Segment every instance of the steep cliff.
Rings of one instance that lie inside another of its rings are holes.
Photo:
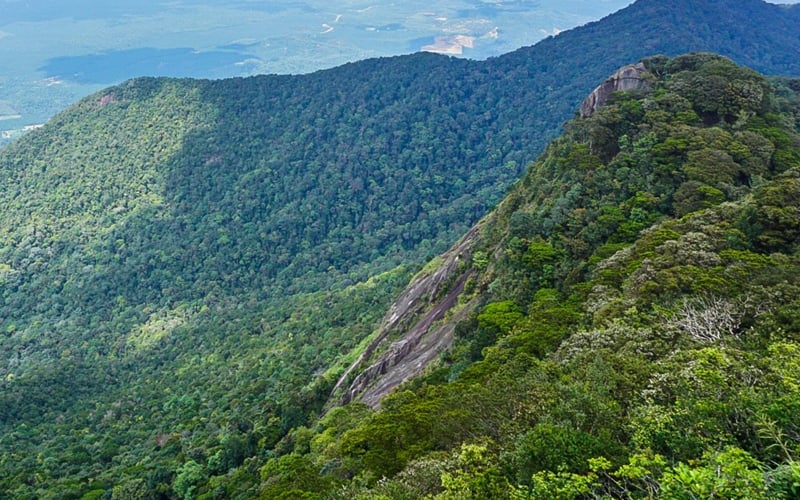
[[[584,118],[591,116],[597,109],[604,105],[614,92],[637,90],[646,90],[650,88],[650,80],[647,76],[647,71],[642,63],[624,66],[618,70],[602,84],[597,87],[580,105],[580,116]]]
[[[474,226],[461,241],[440,257],[441,263],[436,267],[416,277],[393,304],[383,320],[372,342],[338,380],[332,393],[332,402],[344,404],[357,400],[377,409],[381,399],[404,382],[421,373],[442,353],[451,347],[456,324],[474,314],[482,301],[477,294],[459,301],[468,279],[474,280],[480,272],[473,267],[472,254],[479,242],[485,246],[486,236],[480,233],[486,224],[497,224],[495,213]],[[581,118],[588,118],[608,101],[613,93],[636,90],[649,91],[654,80],[642,62],[621,67],[587,97],[580,106]]]
[[[443,352],[451,347],[455,324],[471,313],[474,303],[470,302],[459,304],[458,299],[463,292],[468,279],[475,274],[470,266],[473,248],[478,238],[483,223],[479,222],[452,248],[441,257],[441,263],[429,271],[424,271],[414,278],[402,294],[392,305],[383,320],[374,339],[360,356],[345,372],[336,383],[332,395],[341,405],[359,399],[374,408],[378,407],[381,399],[402,383],[419,374]],[[344,393],[340,395],[340,390],[346,386]],[[456,313],[448,316],[456,308]]]

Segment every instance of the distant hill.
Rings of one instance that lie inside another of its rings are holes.
[[[800,16],[800,5],[782,6],[764,3],[760,0],[678,1],[641,0],[601,20],[546,39],[531,47],[518,50],[498,58],[495,64],[508,80],[533,78],[539,95],[545,95],[544,108],[524,109],[538,115],[544,110],[552,116],[568,117],[593,86],[623,65],[654,54],[676,55],[696,51],[707,51],[726,56],[739,63],[769,75],[799,76],[800,72],[796,55],[800,49],[800,37],[797,32],[797,21]]]
[[[24,132],[25,126],[44,122],[77,100],[108,86],[139,76],[221,78],[273,73],[300,74],[372,57],[406,54],[422,50],[439,50],[481,59],[535,43],[551,33],[564,30],[595,20],[628,4],[631,0],[608,0],[593,3],[577,0],[507,0],[500,3],[463,0],[432,4],[421,0],[367,5],[359,2],[307,0],[302,3],[274,1],[269,3],[199,0],[189,5],[148,0],[122,0],[102,5],[86,0],[74,0],[68,3],[40,0],[36,2],[3,1],[3,15],[0,19],[0,79],[0,147]],[[16,111],[2,113],[4,101]]]
[[[141,486],[151,494],[192,496],[188,476],[217,477],[235,468],[252,487],[254,469],[283,437],[320,411],[339,376],[362,353],[391,300],[423,262],[447,248],[495,204],[576,109],[582,98],[614,68],[648,55],[682,51],[670,28],[675,21],[699,37],[689,50],[716,49],[723,30],[733,42],[723,52],[736,60],[761,53],[769,73],[800,74],[800,63],[782,54],[796,54],[797,10],[756,2],[693,2],[707,7],[684,18],[679,4],[669,18],[644,1],[602,21],[505,56],[478,62],[427,54],[369,60],[303,76],[269,76],[213,81],[140,78],[91,96],[0,153],[0,420],[0,487],[15,496],[82,495],[87,492]],[[716,28],[719,20],[742,8],[745,24]],[[764,20],[771,21],[770,38],[760,39]]]

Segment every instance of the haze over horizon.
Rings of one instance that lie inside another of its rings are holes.
[[[0,34],[0,145],[19,134],[23,128],[37,125],[86,95],[136,76],[159,76],[217,78],[270,73],[305,73],[371,57],[392,56],[425,50],[478,59],[499,55],[535,43],[545,37],[596,20],[631,4],[632,0],[563,0],[513,0],[500,2],[483,0],[451,0],[434,4],[412,1],[399,4],[375,4],[368,2],[270,2],[217,0],[164,2],[122,0],[111,4],[80,0],[63,5],[52,0],[39,1],[3,0]]]

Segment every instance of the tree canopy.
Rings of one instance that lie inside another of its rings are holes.
[[[590,119],[573,121],[514,185],[586,94],[615,68],[654,53],[676,54],[680,32],[668,28],[674,20],[695,33],[690,49],[707,49],[726,39],[726,55],[757,62],[770,73],[800,73],[795,51],[797,10],[753,2],[695,2],[666,16],[660,2],[642,1],[615,16],[493,60],[469,61],[428,54],[365,61],[307,75],[207,81],[142,78],[111,88],[78,103],[47,125],[0,151],[0,489],[17,498],[280,497],[380,494],[385,486],[389,496],[491,494],[504,489],[592,487],[632,459],[666,464],[656,484],[680,472],[679,464],[702,464],[706,473],[723,461],[748,478],[757,464],[774,464],[784,481],[792,477],[791,399],[768,399],[767,381],[795,376],[780,352],[793,352],[796,242],[797,81],[766,79],[725,59],[708,55],[648,59],[647,66],[661,84],[647,94],[619,95]],[[460,265],[475,272],[460,303],[474,300],[480,307],[458,327],[455,345],[429,373],[385,401],[379,414],[356,403],[321,415],[335,381],[367,347],[392,300],[424,262],[445,249],[497,203],[478,252]],[[719,360],[734,372],[721,409],[703,399],[721,373],[703,371]],[[646,405],[638,398],[650,377],[667,377]],[[714,24],[722,15],[721,10],[746,9],[742,24]],[[700,435],[669,454],[681,428],[697,429]],[[723,428],[727,448],[709,448],[711,429]],[[608,357],[591,358],[580,341],[609,348]],[[754,376],[759,381],[750,400],[736,398]],[[626,33],[641,44],[616,43]],[[767,358],[752,374],[749,360]],[[668,350],[678,340],[693,348]],[[684,364],[700,371],[672,373]],[[636,411],[634,428],[623,418]]]

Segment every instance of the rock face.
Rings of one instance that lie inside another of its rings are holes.
[[[477,305],[475,298],[459,306],[458,299],[470,277],[474,277],[474,269],[460,265],[469,261],[484,221],[481,221],[457,244],[442,256],[443,261],[437,268],[414,279],[385,316],[374,338],[355,362],[341,375],[331,394],[328,407],[359,400],[374,408],[379,408],[381,399],[402,383],[419,374],[444,351],[451,347],[456,323],[467,318]],[[591,116],[616,91],[651,88],[644,64],[639,64],[622,67],[587,97],[579,109],[582,117]]]
[[[384,318],[375,338],[356,361],[341,376],[332,392],[333,404],[345,404],[354,400],[359,400],[374,408],[378,407],[381,399],[399,385],[418,374],[444,351],[450,348],[456,323],[468,314],[473,304],[466,304],[447,321],[442,321],[458,304],[458,296],[463,292],[466,281],[473,274],[468,265],[465,269],[461,262],[470,262],[473,244],[477,241],[482,223],[478,222],[460,242],[443,255],[443,262],[431,272],[422,274],[412,281]],[[399,338],[386,347],[390,337]],[[359,373],[351,380],[351,373]],[[378,350],[383,350],[382,354],[376,355]]]
[[[580,107],[580,113],[581,117],[585,118],[590,116],[605,103],[614,92],[620,91],[646,89],[650,89],[650,83],[646,76],[647,71],[642,63],[624,66],[618,70],[602,84],[595,89],[582,103]]]

